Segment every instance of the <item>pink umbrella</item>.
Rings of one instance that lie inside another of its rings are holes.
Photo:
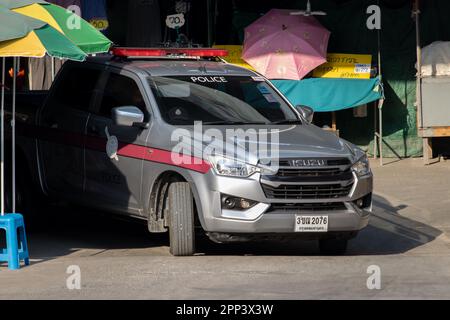
[[[246,28],[243,53],[242,58],[259,72],[270,79],[283,79],[300,80],[307,74],[318,66],[326,62],[326,56],[330,32],[326,29],[312,16],[304,16],[292,15],[292,10],[272,9],[265,15]]]

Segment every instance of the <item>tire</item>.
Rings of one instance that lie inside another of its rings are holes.
[[[194,205],[193,198],[189,184],[186,182],[174,182],[169,185],[167,204],[168,202],[169,225],[170,253],[175,256],[192,256],[195,252],[195,239],[194,216]]]
[[[323,255],[342,255],[346,253],[347,249],[348,239],[320,239],[319,242],[320,253]]]

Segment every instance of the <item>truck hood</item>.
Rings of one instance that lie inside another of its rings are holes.
[[[356,161],[358,157],[362,156],[363,152],[349,142],[339,138],[334,134],[326,131],[313,125],[307,124],[303,125],[255,126],[215,126],[214,128],[207,126],[202,127],[203,137],[194,137],[194,130],[186,130],[190,132],[183,137],[183,142],[190,143],[197,154],[207,155],[211,153],[231,155],[229,152],[234,150],[234,157],[242,161],[252,164],[257,164],[261,159],[280,158],[308,158],[312,157],[319,158],[325,157],[334,158],[348,158],[351,162]],[[254,134],[247,136],[234,136],[226,133],[239,129],[244,130],[255,129]],[[272,135],[278,136],[278,139],[271,140]],[[263,130],[267,130],[271,135],[264,134]],[[199,145],[203,150],[199,154]]]

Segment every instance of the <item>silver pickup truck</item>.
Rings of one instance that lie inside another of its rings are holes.
[[[48,197],[147,220],[150,232],[169,232],[171,254],[178,256],[195,254],[195,235],[203,231],[211,240],[220,243],[279,238],[318,239],[322,254],[343,254],[349,240],[368,224],[372,203],[372,175],[366,155],[356,146],[311,124],[313,110],[303,106],[294,107],[262,76],[246,69],[225,63],[216,57],[179,53],[161,54],[162,51],[123,51],[91,59],[83,63],[66,62],[49,92],[18,95],[18,133],[19,179],[18,204],[24,212],[33,210],[30,188],[34,183]]]

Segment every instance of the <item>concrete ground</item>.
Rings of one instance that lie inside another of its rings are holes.
[[[217,245],[204,241],[200,243],[200,254],[194,257],[174,258],[169,255],[167,235],[148,235],[145,225],[128,221],[116,220],[106,216],[76,211],[68,213],[66,208],[59,208],[48,226],[28,234],[32,265],[17,271],[9,271],[4,265],[0,265],[0,299],[236,299],[396,299],[400,298],[413,299],[450,298],[450,161],[424,167],[420,159],[410,159],[391,163],[382,168],[374,161],[375,186],[374,213],[369,226],[355,239],[351,241],[348,255],[327,257],[318,255],[317,242],[264,243],[237,245]],[[81,290],[69,290],[66,285],[67,268],[72,265],[80,266],[81,273]],[[379,266],[381,273],[381,289],[368,290],[366,283],[369,276],[367,270],[370,265]]]

